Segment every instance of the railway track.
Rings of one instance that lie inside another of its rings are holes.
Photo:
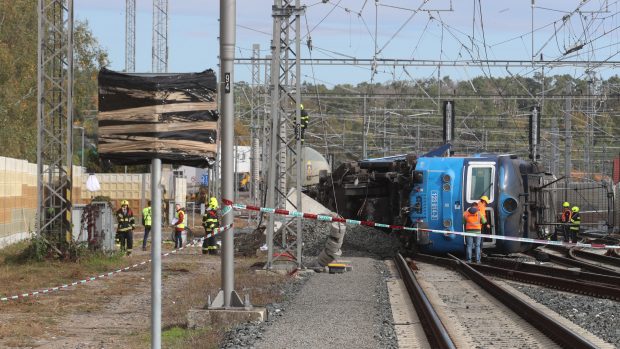
[[[572,248],[568,250],[568,252],[570,257],[576,259],[582,258],[588,260],[594,261],[602,264],[614,267],[617,269],[620,268],[620,258],[612,256],[609,256],[601,254],[592,253],[579,248]]]
[[[594,273],[620,277],[620,266],[617,265],[617,259],[618,258],[594,254],[574,248],[568,249],[561,247],[555,247],[547,246],[544,248],[538,250],[547,254],[550,260],[554,263],[570,267],[574,267]],[[530,251],[526,253],[535,257],[536,251]]]
[[[415,277],[409,265],[401,255],[397,254],[395,258],[395,264],[399,272],[418,315],[427,338],[431,347],[443,349],[452,348],[456,347],[428,298]]]
[[[491,346],[545,348],[553,345],[543,340],[545,336],[559,346],[570,348],[597,348],[595,344],[562,324],[498,285],[470,266],[456,259],[448,259],[422,255],[415,258],[425,263],[433,263],[428,266],[435,269],[426,276],[437,277],[442,273],[437,269],[437,265],[447,273],[445,267],[455,269],[484,289],[487,293],[476,293],[467,282],[452,280],[435,280],[415,281],[414,274],[401,256],[396,256],[396,263],[421,320],[425,322],[424,327],[427,338],[445,330],[448,337],[455,340],[452,344],[446,341],[442,346],[436,345],[431,347],[457,347],[476,346],[487,347]],[[447,305],[438,299],[438,295],[442,295],[446,302],[455,302],[456,309],[446,310]],[[439,310],[425,310],[421,312],[417,309],[429,306],[439,306]],[[466,338],[470,329],[476,329],[478,335]],[[434,288],[428,295],[421,295],[427,287]],[[519,316],[509,316],[510,310]],[[538,331],[539,328],[545,328],[544,334]],[[487,300],[489,293],[494,299]],[[436,324],[438,317],[442,325]],[[465,310],[463,304],[468,304]],[[446,338],[443,333],[440,338]],[[476,300],[469,305],[472,299]],[[459,300],[453,299],[460,296]]]
[[[488,264],[509,269],[535,273],[563,278],[611,285],[616,287],[620,287],[620,276],[615,276],[595,273],[579,270],[575,268],[569,268],[569,269],[523,262],[494,257],[486,257],[482,260]]]
[[[620,301],[620,277],[592,273],[567,269],[563,269],[512,261],[508,261],[498,258],[486,258],[485,261],[489,265],[470,265],[475,269],[483,273],[506,279],[542,286],[572,293],[607,299]]]
[[[568,269],[563,269],[543,266],[513,261],[507,261],[500,258],[484,258],[488,264],[470,264],[469,266],[482,273],[506,279],[532,284],[576,294],[580,294],[605,299],[620,300],[620,277],[592,273]],[[434,262],[453,268],[457,268],[459,261],[452,259],[431,256],[421,255],[418,258],[425,261]]]

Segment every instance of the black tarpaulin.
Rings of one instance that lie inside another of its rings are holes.
[[[196,73],[153,75],[119,73],[103,68],[99,73],[99,102],[98,125],[99,129],[98,148],[101,158],[117,164],[141,164],[148,163],[154,158],[160,158],[163,163],[201,167],[205,167],[214,161],[216,155],[217,129],[218,115],[217,111],[216,76],[212,70]]]

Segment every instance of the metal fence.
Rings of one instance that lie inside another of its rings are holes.
[[[595,181],[588,179],[578,179],[572,178],[558,181],[553,189],[554,192],[552,205],[557,217],[561,213],[563,202],[569,202],[571,207],[576,206],[580,208],[582,231],[594,231],[604,233],[609,233],[614,231],[618,231],[618,224],[620,221],[620,213],[618,203],[619,185],[614,186],[611,182],[605,181]]]

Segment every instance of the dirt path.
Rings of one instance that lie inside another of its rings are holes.
[[[17,304],[3,305],[0,315],[0,347],[17,348],[127,348],[149,347],[150,315],[150,274],[151,270],[149,266],[144,266],[116,275],[109,279],[105,279]],[[214,279],[220,268],[220,257],[202,255],[199,248],[191,248],[162,259],[163,270],[162,275],[162,325],[184,324],[184,314],[189,306],[202,306],[206,301],[204,280],[208,274]],[[138,251],[138,257],[148,258],[147,252]],[[196,282],[200,278],[204,282]]]

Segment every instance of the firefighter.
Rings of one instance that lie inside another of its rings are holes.
[[[239,190],[242,191],[248,191],[249,189],[248,184],[249,186],[250,174],[246,172],[245,172],[242,178],[239,183]]]
[[[185,222],[186,220],[185,213],[182,208],[178,202],[175,206],[176,210],[175,214],[174,233],[175,249],[182,248],[182,234],[186,226]]]
[[[301,124],[301,132],[300,137],[302,145],[304,143],[305,131],[309,123],[309,117],[308,113],[304,110],[304,108],[303,104],[300,104],[300,108]]]
[[[117,223],[118,221],[117,235],[119,238],[121,251],[126,251],[127,256],[131,255],[132,251],[133,243],[133,230],[135,227],[135,221],[132,210],[128,206],[129,204],[127,200],[121,200],[121,208],[117,212]]]
[[[488,205],[490,200],[489,199],[486,195],[483,195],[478,202],[478,208],[482,217],[485,219],[486,223],[482,228],[482,233],[486,234],[490,234],[490,227],[491,229],[490,223],[487,218],[486,213],[487,212],[486,208]]]
[[[474,203],[464,212],[463,217],[465,224],[465,231],[469,233],[474,233],[481,234],[482,225],[487,223],[486,218],[482,215],[477,203]],[[466,236],[466,261],[471,264],[472,258],[472,250],[475,246],[475,262],[480,264],[481,256],[481,237]]]
[[[570,218],[570,224],[569,228],[570,234],[570,241],[573,243],[577,243],[577,241],[579,237],[579,233],[581,221],[581,219],[579,211],[580,211],[578,206],[573,206],[571,210],[572,212]]]
[[[203,254],[217,254],[217,247],[215,239],[215,229],[219,227],[219,221],[217,209],[218,209],[218,203],[216,197],[210,197],[209,204],[207,210],[202,218],[202,224],[205,229],[205,239],[203,240],[202,251]]]

